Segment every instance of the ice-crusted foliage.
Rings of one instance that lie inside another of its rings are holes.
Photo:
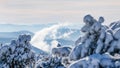
[[[120,32],[120,25],[119,21],[117,22],[112,23],[109,27],[101,24],[104,22],[104,18],[103,17],[99,17],[99,20],[94,19],[91,15],[86,15],[84,18],[84,20],[85,24],[81,30],[84,34],[84,36],[80,37],[76,42],[75,44],[77,44],[73,49],[69,56],[70,60],[77,61],[69,66],[71,67],[69,68],[102,68],[100,67],[105,68],[119,68],[120,66],[120,58],[116,59],[118,60],[114,59],[117,57],[115,55],[117,54],[120,55],[120,34],[119,36]],[[111,58],[111,55],[116,57],[115,58]],[[107,55],[104,53],[109,53],[109,55],[105,56]],[[86,56],[87,58],[87,59],[85,58]]]
[[[67,47],[63,46],[60,46],[62,45],[58,43],[58,45],[57,46],[52,48],[51,53],[50,55],[39,55],[42,56],[41,59],[40,58],[37,62],[37,68],[66,68],[66,65],[67,67],[70,63],[69,62],[69,57],[68,57],[71,51],[71,48],[66,46]]]
[[[35,55],[31,50],[31,44],[28,42],[31,40],[31,36],[29,35],[20,35],[17,40],[12,40],[10,44],[11,45],[5,45],[0,48],[0,59],[1,57],[0,61],[3,66],[0,67],[7,68],[26,68],[26,66],[30,66],[31,65],[32,66],[35,61]]]
[[[71,52],[71,48],[69,47],[61,47],[63,46],[59,47],[52,48],[52,54],[55,56],[61,57],[65,57],[69,56],[70,52]]]
[[[120,27],[120,21],[116,21],[118,22],[114,22],[109,25],[109,27],[113,30]]]
[[[77,60],[84,57],[88,56],[95,53],[99,53],[101,54],[107,52],[112,53],[110,54],[115,53],[113,54],[118,53],[120,52],[120,29],[119,22],[111,24],[109,28],[101,24],[104,22],[104,18],[102,17],[100,17],[98,21],[95,19],[90,15],[86,15],[84,18],[84,20],[85,24],[81,30],[81,31],[85,33],[86,34],[82,37],[81,37],[77,40],[77,44],[80,43],[80,44],[75,47],[70,55],[70,59],[73,60]],[[79,39],[79,43],[78,41]]]
[[[120,58],[116,58],[108,54],[101,54],[103,55],[99,54],[94,54],[88,57],[86,57],[75,62],[71,64],[68,68],[120,68],[120,59],[119,61]]]
[[[65,68],[65,67],[62,63],[62,58],[58,57],[47,56],[43,58],[38,62],[38,63],[36,68]]]

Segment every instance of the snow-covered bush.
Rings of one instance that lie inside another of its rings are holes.
[[[69,56],[70,52],[71,52],[71,48],[69,47],[61,47],[63,46],[59,47],[52,48],[52,54],[59,57],[65,57]]]
[[[84,20],[85,24],[81,30],[84,34],[84,36],[80,37],[76,42],[75,44],[77,44],[73,49],[69,56],[70,60],[76,61],[74,63],[69,66],[69,68],[102,68],[100,67],[105,68],[119,68],[120,66],[120,58],[116,59],[114,59],[118,56],[115,56],[116,54],[120,55],[120,34],[119,36],[120,32],[120,24],[119,22],[115,22],[111,24],[109,25],[111,26],[106,26],[101,24],[104,22],[104,18],[103,17],[99,17],[99,20],[94,19],[91,15],[86,15],[84,18]],[[109,53],[109,55],[104,54],[106,53]],[[111,56],[114,56],[114,58],[111,58]],[[86,57],[88,58],[85,58]]]
[[[20,35],[18,39],[16,40],[12,40],[10,44],[11,45],[5,45],[0,48],[0,59],[1,57],[0,61],[3,66],[1,67],[6,68],[27,68],[25,67],[30,66],[31,67],[35,62],[35,55],[31,50],[31,44],[28,42],[31,40],[31,36],[29,35]]]
[[[120,58],[116,58],[108,54],[101,54],[103,55],[99,54],[94,54],[88,57],[86,57],[75,62],[71,64],[68,68],[119,68],[120,66]]]
[[[115,29],[120,27],[120,21],[116,21],[118,22],[114,22],[109,25],[110,29],[114,30]]]
[[[69,63],[68,57],[71,51],[71,48],[70,47],[67,47],[67,46],[65,47],[65,46],[62,46],[58,43],[58,45],[55,47],[52,48],[51,53],[50,55],[41,55],[42,57],[41,57],[42,58],[37,61],[37,66],[36,66],[37,68],[66,68],[65,66],[66,66],[66,64],[71,64]],[[68,66],[68,65],[67,65]]]
[[[62,63],[62,58],[58,57],[46,56],[48,57],[44,57],[41,61],[38,62],[40,63],[38,63],[36,68],[65,68],[65,67]],[[44,59],[44,60],[43,61],[43,59]],[[45,59],[46,59],[46,60],[45,61]]]
[[[101,24],[104,22],[104,18],[102,17],[100,17],[98,21],[94,19],[91,15],[86,15],[84,18],[85,26],[82,26],[84,27],[80,30],[86,34],[84,36],[79,38],[79,42],[80,44],[75,47],[70,55],[70,59],[73,60],[77,60],[84,57],[88,56],[95,53],[99,53],[101,54],[107,52],[112,53],[110,54],[115,53],[113,54],[118,53],[120,52],[120,34],[119,36],[120,32],[120,25],[119,27],[118,23],[114,23],[110,25],[111,27],[109,28]],[[78,45],[78,41],[77,39],[77,43]],[[117,24],[116,26],[114,25]]]

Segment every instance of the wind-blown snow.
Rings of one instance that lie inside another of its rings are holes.
[[[57,38],[68,38],[69,36],[70,35],[75,32],[71,31],[66,33],[65,33]]]
[[[51,35],[49,36],[53,39],[62,38],[63,37],[67,37],[73,32],[65,33],[64,34],[60,36],[56,36],[57,32],[58,29],[65,26],[69,26],[68,25],[67,23],[62,23],[60,24],[56,24],[50,27],[45,28],[37,32],[36,32],[31,41],[31,45],[32,44],[36,47],[47,52],[52,49],[50,49],[51,47],[51,45],[47,44],[47,42],[45,40],[46,36],[49,35]],[[56,45],[52,43],[50,43],[53,45]],[[55,41],[56,40],[54,40],[54,41]]]

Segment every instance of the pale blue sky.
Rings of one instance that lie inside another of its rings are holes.
[[[0,0],[0,23],[12,23],[19,24],[24,23],[28,24],[35,23],[50,23],[63,22],[78,23],[82,23],[82,18],[83,20],[84,15],[89,14],[90,14],[97,18],[100,16],[101,16],[105,17],[106,23],[110,23],[111,22],[120,20],[120,0]]]

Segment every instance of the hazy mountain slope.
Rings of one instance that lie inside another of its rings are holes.
[[[19,35],[24,34],[30,34],[32,36],[35,34],[29,31],[27,31],[23,30],[25,31],[12,32],[0,32],[0,43],[6,44],[4,43],[10,43],[12,41],[10,40],[17,39]],[[33,46],[32,45],[32,50],[36,53],[38,54],[42,52],[42,53],[46,53],[45,52]]]
[[[16,39],[19,35],[24,34],[30,34],[31,36],[35,35],[31,32],[27,31],[20,31],[16,32],[0,32],[0,43],[9,43],[11,41],[9,40]]]

